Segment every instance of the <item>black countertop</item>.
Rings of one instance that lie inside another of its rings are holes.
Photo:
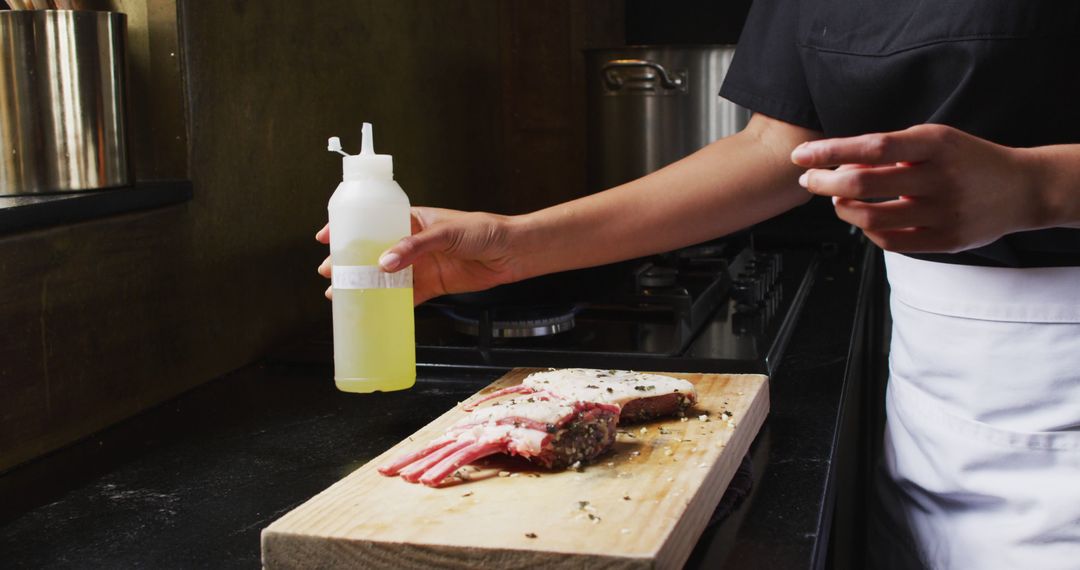
[[[20,232],[42,227],[79,222],[129,212],[157,208],[186,202],[193,197],[192,183],[187,180],[143,180],[131,186],[87,191],[21,195],[0,195],[0,235]]]
[[[260,363],[223,377],[64,450],[0,475],[0,559],[5,567],[256,567],[260,564],[259,533],[265,526],[419,428],[506,371],[492,368],[420,367],[417,387],[405,392],[359,396],[340,393],[333,388],[330,366]],[[851,407],[853,348],[861,345],[859,321],[869,296],[863,286],[877,258],[860,252],[825,257],[777,373],[771,378],[771,412],[751,451],[753,490],[727,517],[705,530],[686,568],[821,568],[825,563],[835,495],[837,452],[845,406]]]

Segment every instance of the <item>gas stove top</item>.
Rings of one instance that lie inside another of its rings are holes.
[[[613,266],[563,280],[550,276],[533,291],[561,290],[561,295],[537,295],[534,303],[527,295],[509,299],[500,295],[437,299],[416,308],[417,361],[429,364],[549,367],[584,367],[674,371],[772,372],[812,281],[817,260],[813,249],[756,249],[748,239],[711,243]]]

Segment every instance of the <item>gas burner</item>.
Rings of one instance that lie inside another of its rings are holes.
[[[560,306],[486,308],[465,306],[444,308],[443,312],[453,320],[455,330],[474,337],[479,336],[482,324],[486,321],[490,323],[491,338],[526,338],[550,336],[573,329],[575,325],[575,314],[579,308],[573,305]]]
[[[661,266],[651,263],[646,263],[639,267],[635,273],[636,289],[639,292],[656,288],[666,288],[675,286],[679,275],[678,269],[674,267]]]
[[[696,260],[704,258],[717,258],[729,252],[731,243],[720,241],[713,241],[687,247],[674,251],[671,255],[680,260]]]

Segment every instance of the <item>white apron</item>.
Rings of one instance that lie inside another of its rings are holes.
[[[907,559],[893,552],[884,566],[904,567],[917,559],[930,568],[1030,570],[1080,568],[1080,268],[989,268],[933,263],[886,252],[886,262],[892,293],[893,333],[890,356],[890,379],[887,392],[883,500],[890,505],[893,528],[907,528],[913,541]],[[884,551],[875,555],[880,564]]]

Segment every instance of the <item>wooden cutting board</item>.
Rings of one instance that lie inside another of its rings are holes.
[[[546,473],[516,459],[496,459],[479,468],[469,468],[468,480],[440,488],[431,488],[378,474],[376,467],[401,454],[419,449],[467,414],[458,406],[270,525],[262,533],[262,558],[265,568],[681,568],[769,411],[767,377],[760,375],[670,374],[695,383],[700,400],[686,417],[620,427],[614,450],[580,469]],[[533,369],[515,369],[479,393],[517,384]]]

